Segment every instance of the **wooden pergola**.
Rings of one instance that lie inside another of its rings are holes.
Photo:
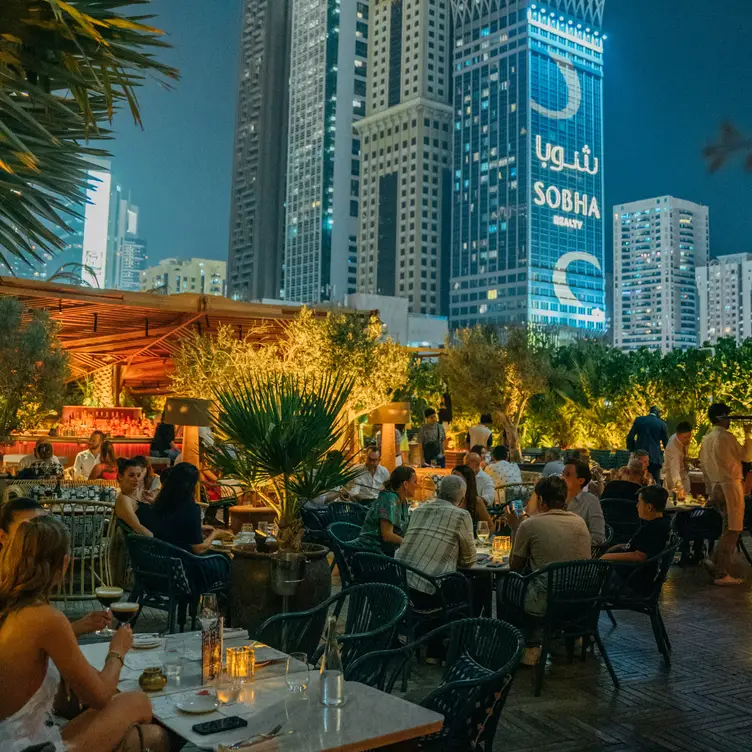
[[[275,342],[299,311],[298,306],[239,302],[222,297],[185,293],[174,295],[96,289],[0,276],[0,295],[17,297],[28,308],[47,310],[60,326],[60,340],[70,356],[71,380],[77,380],[104,371],[112,372],[117,394],[126,386],[137,394],[169,394],[172,358],[179,346],[180,336],[190,329],[205,333],[214,333],[221,324],[236,328],[239,337],[249,337],[261,344]],[[314,309],[314,315],[325,316],[328,310]]]

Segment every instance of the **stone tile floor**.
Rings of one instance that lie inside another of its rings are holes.
[[[740,752],[752,750],[752,642],[749,627],[752,617],[752,574],[745,563],[744,572],[751,582],[742,586],[726,588],[714,586],[703,569],[673,567],[662,597],[662,612],[673,645],[672,668],[667,671],[655,645],[648,617],[622,612],[616,614],[619,626],[614,629],[605,616],[601,622],[601,633],[623,687],[615,691],[598,656],[589,655],[586,663],[568,664],[563,654],[550,661],[541,698],[534,698],[532,671],[523,667],[518,673],[495,738],[494,750],[508,752],[666,752],[689,750],[700,752]],[[441,669],[423,664],[414,670],[406,697],[417,701],[436,685]],[[149,609],[139,623],[137,631],[153,631],[165,628],[164,615]],[[65,610],[71,617],[97,605],[87,602],[66,605]]]

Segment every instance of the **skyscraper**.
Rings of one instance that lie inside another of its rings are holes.
[[[645,347],[666,353],[676,349],[687,349],[698,346],[698,300],[695,276],[696,267],[707,264],[709,245],[709,222],[708,207],[669,196],[664,196],[616,206],[614,210],[614,346],[626,351]]]
[[[109,224],[110,234],[107,264],[107,287],[127,291],[139,291],[141,287],[141,274],[146,267],[146,242],[139,236],[139,208],[130,202],[130,197],[124,198],[124,193],[120,186],[116,186],[112,193]]]
[[[360,163],[360,141],[352,125],[365,115],[368,21],[368,3],[355,0],[293,0],[292,45],[290,80],[290,125],[288,139],[287,208],[283,291],[286,300],[309,303],[331,300],[340,302],[356,286],[355,274]]]
[[[101,168],[89,171],[89,187],[87,191],[87,202],[84,212],[83,245],[82,262],[85,267],[81,274],[83,281],[94,287],[105,287],[107,279],[107,262],[110,228],[110,210],[112,179],[109,161],[103,161]]]
[[[523,0],[452,0],[455,29],[454,60],[454,167],[450,321],[453,326],[518,323],[554,325],[592,332],[603,331],[605,320],[603,184],[603,39],[601,28],[605,0],[555,0],[538,4]]]
[[[744,253],[720,256],[695,270],[699,303],[699,344],[715,344],[720,338],[729,337],[734,338],[739,344],[752,336],[752,253]]]
[[[284,243],[285,194],[286,190],[291,17],[293,0],[244,0],[242,26],[231,206],[228,293],[231,297],[247,300],[279,297]]]
[[[358,241],[358,292],[405,297],[412,313],[436,314],[447,313],[448,295],[449,247],[451,236],[451,167],[453,116],[451,104],[451,10],[449,0],[372,0],[370,4],[367,117],[356,125],[361,138],[362,169],[360,219]]]

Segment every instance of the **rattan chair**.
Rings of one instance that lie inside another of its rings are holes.
[[[334,554],[343,587],[348,587],[355,583],[351,570],[350,562],[354,554],[363,550],[357,543],[361,530],[359,526],[344,522],[336,522],[329,525],[327,529],[331,549]]]
[[[67,500],[42,504],[50,514],[61,520],[68,530],[71,538],[70,564],[65,577],[58,586],[54,598],[65,600],[87,600],[96,598],[94,592],[97,586],[111,584],[108,553],[109,533],[112,522],[114,506],[113,502]]]
[[[344,629],[338,636],[345,670],[355,660],[369,653],[391,647],[397,626],[404,616],[407,608],[407,598],[403,592],[392,585],[378,584],[368,584],[349,587],[310,610],[273,616],[264,622],[253,637],[257,640],[287,653],[304,652],[314,666],[323,652],[322,636],[329,616],[334,615],[338,620],[344,611]]]
[[[445,721],[439,733],[418,740],[418,749],[452,750],[491,749],[498,722],[522,654],[524,643],[521,633],[506,622],[482,618],[471,618],[452,622],[428,633],[418,640],[399,648],[372,653],[352,663],[345,673],[347,680],[364,683],[390,693],[400,676],[404,676],[414,655],[426,643],[447,642],[446,659],[442,678],[438,686],[419,702],[421,706],[442,714]]]
[[[575,639],[583,638],[583,661],[585,657],[585,648],[590,639],[594,640],[600,652],[615,687],[619,689],[619,683],[599,633],[598,624],[600,611],[613,571],[610,563],[596,560],[585,560],[551,564],[525,576],[512,573],[499,580],[497,588],[497,615],[520,627],[539,628],[542,634],[541,655],[535,670],[535,697],[541,693],[547,656],[554,641],[565,640],[571,659]],[[542,614],[530,611],[530,602],[532,598],[546,600]]]
[[[327,506],[327,515],[329,524],[340,522],[349,523],[361,527],[365,519],[367,511],[366,507],[356,502],[346,501],[332,501]]]

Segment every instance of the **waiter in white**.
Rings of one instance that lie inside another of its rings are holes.
[[[663,480],[663,486],[669,493],[675,492],[677,499],[683,500],[691,490],[687,457],[687,451],[693,435],[692,425],[688,422],[681,422],[677,425],[675,434],[671,436],[664,452],[664,462],[662,470]]]
[[[721,585],[742,584],[743,579],[732,577],[729,573],[729,565],[743,527],[745,506],[744,501],[742,462],[752,461],[752,423],[744,424],[745,439],[743,447],[729,431],[731,410],[724,403],[715,403],[708,409],[708,416],[713,427],[703,440],[700,451],[700,460],[711,505],[719,507],[723,515],[723,533],[716,548],[713,567],[715,583]]]

